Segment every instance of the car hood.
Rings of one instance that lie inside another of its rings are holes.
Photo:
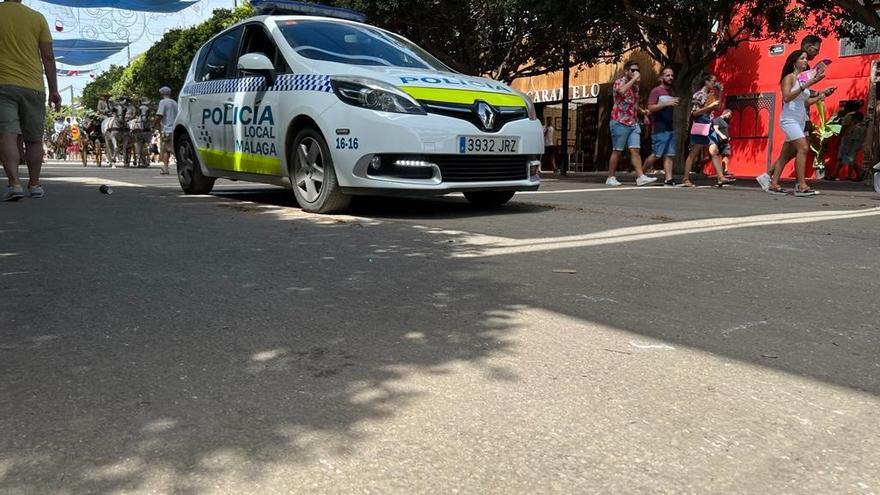
[[[470,104],[479,100],[498,106],[524,107],[526,104],[522,95],[503,83],[486,78],[465,75],[457,73],[418,69],[410,69],[393,67],[351,66],[346,65],[344,74],[337,75],[357,76],[375,79],[392,85],[407,93],[416,100],[447,103]]]

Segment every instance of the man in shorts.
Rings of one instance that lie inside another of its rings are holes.
[[[673,159],[676,153],[676,139],[673,120],[674,108],[679,104],[679,98],[675,96],[672,85],[674,81],[674,72],[672,68],[666,67],[661,70],[660,77],[660,84],[651,91],[648,100],[648,105],[652,126],[652,155],[646,160],[645,169],[652,169],[654,161],[662,159],[665,173],[665,186],[676,186],[677,184],[673,178]]]
[[[21,0],[7,0],[0,5],[0,156],[8,181],[8,188],[0,198],[4,201],[16,201],[24,197],[24,191],[18,174],[19,160],[18,136],[21,135],[25,143],[25,159],[29,173],[28,194],[34,198],[43,197],[44,193],[39,181],[44,152],[42,140],[46,106],[46,95],[42,77],[45,73],[49,88],[49,101],[60,112],[61,97],[58,91],[56,69],[50,32],[45,18],[37,12],[21,4]]]
[[[171,96],[171,88],[164,86],[159,90],[161,98],[157,108],[155,126],[159,128],[160,134],[160,158],[162,162],[162,167],[160,174],[166,175],[170,173],[169,168],[170,155],[173,151],[172,137],[174,122],[178,114],[179,109],[177,104]]]
[[[712,131],[710,134],[710,143],[709,151],[711,156],[719,156],[721,160],[722,168],[725,177],[733,177],[728,168],[731,155],[731,151],[729,131],[729,121],[732,114],[731,109],[724,109],[719,116],[712,120]]]
[[[636,185],[641,186],[655,182],[656,178],[648,177],[643,173],[640,151],[640,129],[638,119],[638,85],[640,74],[638,63],[631,61],[624,65],[625,75],[614,82],[613,89],[614,104],[611,111],[610,126],[612,141],[612,152],[609,165],[608,176],[605,184],[609,186],[621,186],[615,175],[619,160],[625,149],[629,148],[631,161],[637,174]]]

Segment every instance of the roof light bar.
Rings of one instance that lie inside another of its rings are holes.
[[[251,6],[261,15],[305,15],[320,16],[344,19],[359,22],[365,22],[367,17],[364,13],[348,9],[321,5],[292,0],[251,0]]]

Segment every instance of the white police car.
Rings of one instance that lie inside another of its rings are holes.
[[[180,184],[186,193],[204,194],[210,191],[217,177],[289,186],[305,211],[327,213],[345,210],[353,194],[442,194],[461,191],[474,205],[493,206],[507,202],[517,191],[538,189],[538,157],[544,150],[541,127],[529,98],[497,81],[458,74],[404,37],[349,19],[361,15],[351,11],[309,5],[302,7],[325,15],[259,15],[230,27],[207,42],[195,55],[179,98],[180,111],[173,135]],[[284,2],[252,0],[255,8],[274,9]]]

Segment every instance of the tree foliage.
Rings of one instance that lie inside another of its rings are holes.
[[[592,13],[591,0],[577,3],[561,0],[427,0],[415,8],[412,2],[404,0],[338,0],[334,4],[366,12],[369,23],[403,35],[432,53],[451,67],[466,74],[483,75],[508,82],[516,78],[538,75],[560,70],[563,64],[563,47],[570,51],[569,64],[594,64],[601,54],[621,51],[623,38],[603,35],[611,26]]]
[[[145,52],[136,58],[126,67],[112,66],[84,88],[83,103],[88,107],[94,109],[101,93],[108,93],[115,97],[124,96],[156,98],[160,87],[169,86],[175,94],[181,90],[187,71],[195,53],[210,38],[232,24],[253,15],[253,9],[247,3],[233,10],[217,8],[209,19],[193,27],[182,29],[172,29],[165,33],[162,38]]]
[[[858,47],[862,48],[870,37],[880,35],[880,5],[869,5],[875,2],[866,2],[858,0],[799,0],[799,4],[815,16],[817,23],[817,34],[826,35],[833,32],[841,39],[845,38]]]

